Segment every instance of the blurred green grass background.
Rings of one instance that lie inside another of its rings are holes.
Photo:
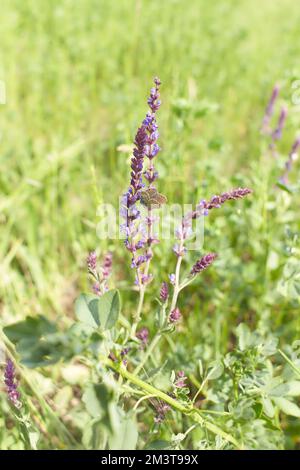
[[[259,129],[265,104],[274,83],[280,81],[283,87],[282,98],[290,103],[292,79],[300,77],[298,62],[300,52],[299,31],[300,10],[295,0],[220,0],[213,2],[202,0],[83,0],[71,1],[1,0],[2,21],[0,60],[0,79],[6,84],[6,103],[0,106],[1,143],[0,260],[1,313],[3,323],[35,313],[56,317],[72,310],[73,299],[86,282],[84,263],[87,251],[95,246],[105,250],[110,242],[98,241],[95,230],[97,205],[102,201],[117,204],[119,195],[127,185],[129,172],[128,155],[117,150],[119,145],[131,143],[136,129],[146,111],[146,97],[154,75],[161,77],[163,105],[159,114],[162,152],[159,157],[160,187],[172,202],[190,202],[227,189],[259,170]],[[120,243],[112,244],[117,260],[121,261],[115,276],[129,281],[125,266],[129,261]],[[290,143],[295,133],[299,114],[292,108],[284,139]],[[169,273],[168,259],[163,261],[164,272]]]

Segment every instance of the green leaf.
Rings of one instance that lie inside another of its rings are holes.
[[[136,423],[135,419],[131,416],[124,416],[121,420],[117,428],[109,440],[110,450],[135,450],[137,442],[138,436],[138,432]]]
[[[41,367],[56,363],[61,359],[69,359],[87,349],[90,351],[96,350],[101,339],[99,333],[93,328],[82,323],[76,323],[65,332],[58,332],[55,324],[49,321],[44,317],[40,315],[35,317],[28,317],[23,321],[8,326],[3,329],[4,333],[15,346],[17,351],[21,358],[21,363],[30,368]]]
[[[281,397],[277,398],[272,398],[275,403],[280,409],[282,411],[286,414],[292,416],[296,417],[300,417],[300,408],[294,403],[284,398]]]
[[[98,305],[99,297],[91,294],[85,294],[83,293],[76,299],[75,304],[75,312],[76,316],[80,321],[89,326],[94,328],[98,328],[100,324],[99,320],[98,309]]]
[[[27,316],[24,320],[5,327],[3,329],[4,334],[6,335],[11,342],[15,344],[22,340],[27,338],[32,340],[37,338],[43,335],[56,332],[56,326],[41,315],[37,315],[39,316],[33,317]]]
[[[250,347],[252,344],[252,336],[251,332],[249,328],[246,324],[241,323],[237,328],[236,330],[238,338],[239,347],[241,351],[243,351]]]
[[[118,290],[113,290],[106,292],[103,296],[99,297],[98,302],[98,313],[100,321],[101,326],[104,330],[111,329],[115,324],[117,322],[120,311],[120,296]]]
[[[263,410],[266,415],[271,418],[273,418],[275,413],[275,410],[271,400],[267,397],[263,397],[262,400]]]
[[[222,362],[218,361],[214,361],[214,362],[210,364],[206,378],[208,380],[213,380],[218,378],[223,374],[224,368]]]
[[[103,384],[90,384],[87,388],[83,395],[82,399],[86,406],[88,413],[94,418],[101,418],[107,409],[107,407],[110,397],[107,387]]]
[[[109,432],[111,434],[113,433],[119,420],[118,415],[116,418],[116,407],[114,395],[114,390],[110,388],[103,383],[99,384],[89,384],[86,389],[83,395],[83,401],[89,414],[94,418],[98,420]]]

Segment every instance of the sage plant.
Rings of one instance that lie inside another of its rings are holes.
[[[151,203],[147,205],[147,216],[143,218],[138,203],[141,203],[142,191],[144,188],[154,190],[154,183],[158,177],[158,173],[155,168],[154,164],[154,160],[160,150],[160,148],[157,142],[159,137],[156,113],[161,105],[160,96],[160,88],[161,82],[159,78],[154,78],[154,87],[151,88],[149,97],[147,101],[149,110],[137,132],[135,137],[133,155],[131,161],[131,174],[130,185],[122,200],[122,210],[121,214],[125,220],[125,222],[122,227],[126,235],[125,245],[132,257],[131,262],[131,266],[136,272],[136,282],[139,292],[139,303],[135,313],[132,328],[132,336],[134,336],[141,317],[146,286],[152,279],[152,275],[149,271],[150,267],[150,263],[153,256],[152,246],[159,242],[153,231],[155,216],[153,212],[153,206]],[[148,161],[144,169],[144,161]]]

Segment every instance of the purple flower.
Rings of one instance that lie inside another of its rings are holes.
[[[131,267],[133,268],[137,268],[148,261],[152,256],[150,253],[146,253],[146,254],[141,255],[136,258],[133,258],[132,260]]]
[[[265,111],[264,119],[263,117],[262,129],[261,129],[263,134],[268,134],[270,131],[270,121],[272,117],[274,110],[274,106],[278,96],[280,90],[278,85],[275,85],[272,91],[272,93]]]
[[[187,386],[185,382],[186,382],[187,378],[184,371],[179,371],[177,374],[177,378],[174,384],[177,388],[183,388]]]
[[[179,321],[181,317],[181,313],[178,307],[177,307],[170,313],[169,318],[169,322],[171,323],[175,323]]]
[[[190,274],[195,275],[208,268],[213,262],[217,257],[217,254],[213,253],[208,253],[210,254],[205,255],[193,265],[192,269],[190,273]]]
[[[160,424],[164,421],[166,413],[171,409],[169,405],[167,403],[159,401],[153,403],[157,413],[154,419],[154,420],[156,424]]]
[[[161,286],[160,294],[160,298],[164,303],[168,299],[169,293],[168,284],[165,282],[163,282]]]
[[[136,337],[141,341],[143,345],[146,345],[148,341],[149,336],[149,332],[147,328],[146,327],[142,327],[136,334]]]
[[[157,179],[158,175],[157,171],[155,169],[152,161],[157,155],[160,150],[160,148],[157,143],[159,136],[158,127],[156,119],[156,112],[159,108],[161,103],[160,99],[160,95],[159,88],[161,83],[159,79],[155,77],[154,81],[155,87],[152,88],[147,102],[150,108],[150,112],[148,112],[143,122],[147,133],[147,140],[146,144],[145,155],[150,161],[148,168],[145,172],[144,175],[150,186]]]
[[[147,101],[152,113],[155,113],[159,108],[161,104],[160,97],[159,88],[161,84],[161,83],[160,79],[156,77],[154,80],[155,87],[153,87],[150,91],[150,95]]]
[[[222,193],[221,195],[216,195],[212,197],[209,201],[203,200],[199,203],[196,209],[192,214],[192,218],[195,219],[201,215],[203,215],[203,211],[208,211],[215,208],[220,208],[226,201],[239,199],[244,197],[252,193],[252,190],[248,188],[237,188],[230,191]]]
[[[285,107],[284,106],[281,110],[277,126],[275,130],[273,131],[272,135],[272,139],[273,141],[278,140],[280,139],[282,135],[282,131],[286,120],[287,114],[287,108]]]
[[[157,179],[159,175],[157,171],[155,170],[152,171],[152,173],[148,170],[147,170],[144,172],[144,176],[146,180],[147,180],[149,184],[151,184]]]
[[[147,135],[145,127],[142,125],[138,130],[135,137],[134,143],[135,147],[133,151],[133,156],[131,160],[131,176],[130,187],[127,193],[127,208],[131,207],[139,198],[140,195],[139,192],[143,187],[142,178],[144,157],[145,155],[147,139]]]
[[[4,382],[6,386],[6,390],[9,401],[17,408],[21,408],[22,404],[20,400],[21,396],[19,391],[18,390],[18,386],[15,375],[15,368],[13,362],[9,359],[7,359],[4,374]]]
[[[169,279],[172,285],[175,285],[176,279],[176,277],[174,273],[173,273],[169,275]]]
[[[288,158],[285,164],[285,171],[283,175],[280,179],[280,181],[284,184],[288,184],[288,175],[292,168],[293,161],[296,160],[299,148],[300,148],[300,136],[298,136],[292,146],[291,150],[290,150]]]
[[[104,257],[102,268],[102,270],[103,278],[106,279],[110,276],[112,268],[112,253],[110,252],[108,252]]]
[[[173,251],[176,255],[178,257],[183,257],[186,252],[186,248],[184,247],[181,248],[179,244],[175,244],[173,247]]]
[[[93,285],[92,290],[93,288],[93,291],[95,294],[100,296],[101,294],[101,289],[100,284],[99,282],[95,282]]]
[[[97,256],[95,251],[91,251],[88,256],[86,261],[89,272],[93,273],[96,271],[97,267]]]

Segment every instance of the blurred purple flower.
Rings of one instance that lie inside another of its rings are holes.
[[[166,413],[172,408],[167,404],[167,403],[159,401],[155,402],[153,402],[153,406],[154,406],[157,413],[154,419],[154,420],[156,424],[160,424],[164,421]]]
[[[174,273],[173,273],[169,275],[169,279],[172,285],[175,285],[176,279],[176,277]]]
[[[186,382],[187,378],[184,371],[178,371],[176,380],[174,384],[177,388],[183,388],[187,386]]]
[[[178,307],[177,307],[170,313],[169,318],[169,322],[171,323],[175,323],[179,321],[181,317],[181,313]]]
[[[4,382],[6,386],[6,390],[9,401],[17,408],[21,408],[22,404],[20,400],[21,396],[19,391],[18,390],[18,384],[16,380],[15,373],[15,368],[13,362],[8,358],[6,362],[6,364],[4,372]]]
[[[195,275],[208,268],[213,262],[217,257],[217,254],[213,253],[208,253],[210,254],[205,255],[199,260],[194,264],[191,270],[190,274]]]
[[[290,170],[291,172],[293,162],[297,159],[299,148],[300,150],[300,136],[298,136],[292,146],[291,150],[290,150],[288,158],[285,164],[285,169],[284,173],[280,179],[280,182],[284,184],[288,184],[288,177]]]
[[[102,268],[102,270],[103,278],[106,279],[110,276],[112,268],[112,253],[110,252],[108,252],[104,257]]]
[[[88,269],[89,272],[93,273],[96,271],[97,267],[97,256],[95,251],[91,251],[88,256],[86,261]]]
[[[164,303],[168,299],[169,293],[168,284],[165,282],[163,282],[161,286],[160,293],[160,298]]]
[[[281,110],[277,126],[273,132],[272,135],[272,139],[274,143],[275,140],[279,140],[282,136],[282,133],[284,125],[286,120],[287,114],[287,108],[285,107],[284,106]]]
[[[101,294],[101,289],[100,284],[99,282],[95,282],[93,285],[93,291],[95,294],[100,296]]]
[[[204,214],[204,212],[216,208],[220,208],[226,201],[239,199],[244,197],[252,193],[252,190],[248,188],[237,188],[230,191],[222,193],[221,195],[216,195],[212,197],[209,201],[203,200],[198,204],[195,211],[193,212],[192,217],[194,219]]]
[[[149,336],[149,332],[147,328],[146,327],[142,327],[136,334],[136,337],[141,341],[143,345],[146,345],[148,341]]]
[[[280,91],[279,86],[276,84],[273,89],[272,93],[266,108],[261,130],[263,134],[269,134],[270,132],[270,121],[273,115],[274,111],[274,106]]]

